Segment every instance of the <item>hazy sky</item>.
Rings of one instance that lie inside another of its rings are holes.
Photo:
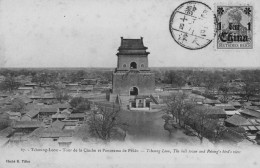
[[[129,38],[137,38],[144,37],[144,43],[148,48],[151,53],[149,56],[149,62],[150,66],[168,66],[219,67],[260,67],[260,33],[260,11],[255,8],[260,5],[260,1],[251,2],[246,0],[240,1],[232,1],[232,5],[252,3],[254,6],[254,49],[242,50],[220,50],[214,49],[215,41],[203,49],[194,51],[188,50],[178,45],[171,36],[169,30],[169,19],[174,9],[179,5],[185,1],[181,0],[118,0],[104,1],[100,0],[96,1],[92,0],[0,0],[0,67],[104,67],[115,67],[117,59],[116,55],[120,42],[120,37]],[[214,10],[214,4],[211,0],[203,1]],[[222,1],[228,4],[227,0]]]

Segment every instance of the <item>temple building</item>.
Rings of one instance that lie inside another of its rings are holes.
[[[151,72],[148,65],[148,56],[149,52],[146,51],[147,47],[144,46],[142,37],[139,39],[125,39],[121,36],[121,45],[118,50],[117,57],[118,57],[117,62],[117,67],[113,74],[113,88],[112,93],[122,95],[147,95],[153,93],[155,88],[155,80],[154,73]]]
[[[113,102],[118,102],[121,106],[126,107],[130,110],[138,109],[139,110],[150,110],[150,103],[152,103],[154,99],[151,94],[154,93],[155,87],[155,78],[154,73],[151,72],[148,65],[148,58],[149,52],[147,52],[147,47],[144,46],[142,37],[139,39],[125,39],[121,36],[121,44],[118,49],[117,58],[117,66],[113,74],[113,81],[112,92],[111,96]]]

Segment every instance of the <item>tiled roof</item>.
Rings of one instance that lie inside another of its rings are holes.
[[[14,130],[12,127],[8,127],[0,131],[0,137],[6,137],[10,135]]]
[[[25,86],[37,86],[37,84],[35,83],[26,83]]]
[[[31,137],[29,138],[34,137],[40,137],[42,133],[45,129],[44,127],[40,127],[36,129],[27,137]]]
[[[260,110],[260,107],[254,106],[246,106],[243,108],[251,110],[256,110],[254,111],[259,110]]]
[[[143,43],[143,39],[142,38],[140,39],[124,39],[122,36],[121,41],[121,47],[120,45],[119,50],[122,49],[146,49],[146,48]]]
[[[71,111],[67,109],[63,109],[65,110],[61,111],[61,113],[70,114],[71,114]]]
[[[83,113],[73,113],[69,115],[69,118],[84,118],[85,116],[85,114]]]
[[[222,132],[222,134],[221,138],[228,141],[232,141],[237,143],[243,141],[244,137],[242,132],[246,132],[245,131],[242,127],[243,131],[241,129],[239,132],[236,130],[235,129],[237,128],[229,127],[227,129]]]
[[[52,118],[66,118],[68,114],[64,113],[60,114],[62,113],[57,113],[53,115],[52,114]]]
[[[206,111],[206,114],[209,115],[218,114],[225,115],[226,114],[223,109],[215,107],[207,106],[197,106],[193,108],[193,110],[200,111]]]
[[[49,113],[53,113],[58,111],[58,108],[41,108],[40,110],[40,114],[42,112]]]
[[[243,109],[240,113],[252,116],[258,118],[260,118],[260,112],[252,110],[247,109]]]
[[[203,103],[208,104],[218,104],[222,103],[218,100],[215,100],[207,99],[203,101]]]
[[[48,128],[53,128],[60,129],[60,130],[64,128],[65,124],[65,123],[58,120],[54,122],[50,125],[52,126]]]
[[[32,118],[36,116],[39,112],[39,110],[31,110],[24,115],[31,117]]]
[[[136,98],[134,99],[143,99],[150,98],[150,96],[146,95],[138,95],[134,97]]]
[[[256,106],[260,106],[260,102],[252,102],[252,105]]]
[[[31,87],[19,87],[18,90],[33,90],[33,88]]]
[[[5,112],[10,116],[17,116],[21,117],[21,113],[19,112],[15,112],[7,111],[9,112]]]
[[[50,138],[65,137],[72,137],[72,132],[70,131],[71,132],[57,131],[49,131],[51,132],[47,131],[45,131],[41,133],[40,137],[43,138]]]
[[[70,120],[68,120],[64,121],[63,119],[63,121],[66,127],[67,126],[76,126],[78,123],[77,119],[76,121]]]
[[[252,104],[250,101],[248,102],[244,102],[243,105],[246,106],[251,106]]]
[[[235,106],[241,106],[241,104],[237,101],[232,101],[228,103],[232,105]]]
[[[63,142],[72,142],[73,141],[73,137],[60,137],[58,140],[58,142],[62,143]]]
[[[232,124],[236,126],[248,125],[252,125],[252,123],[251,123],[245,118],[239,115],[236,114],[226,119],[225,122]]]
[[[36,128],[41,126],[41,122],[37,121],[17,121],[14,125],[13,129],[14,128]]]
[[[68,103],[62,103],[64,104],[59,103],[57,104],[50,105],[54,108],[71,108],[71,105]]]
[[[216,107],[221,108],[225,110],[235,110],[237,109],[233,106],[229,104],[219,104],[217,105],[216,106]]]

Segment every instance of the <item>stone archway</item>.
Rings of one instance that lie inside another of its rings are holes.
[[[137,69],[137,63],[135,62],[131,62],[130,65],[130,69]]]
[[[138,95],[139,90],[138,89],[137,87],[132,87],[130,90],[130,95]]]

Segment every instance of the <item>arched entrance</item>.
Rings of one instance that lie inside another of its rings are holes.
[[[130,65],[130,69],[136,69],[137,67],[137,66],[136,62],[131,62]]]
[[[130,95],[138,95],[138,88],[136,87],[132,87],[130,90]]]

